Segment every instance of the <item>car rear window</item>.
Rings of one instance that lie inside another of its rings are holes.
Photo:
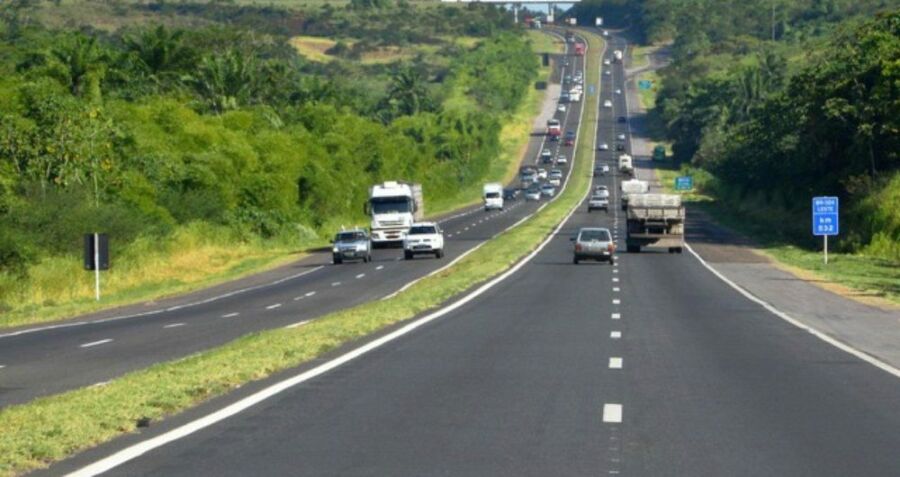
[[[610,236],[608,230],[586,230],[582,231],[579,239],[581,241],[601,241],[606,242],[610,241]]]
[[[433,234],[437,232],[434,226],[416,226],[410,228],[409,233],[410,235],[419,234]]]

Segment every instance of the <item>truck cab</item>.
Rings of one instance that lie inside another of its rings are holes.
[[[485,211],[494,210],[504,210],[503,186],[499,183],[490,183],[483,186],[483,193],[484,209]]]
[[[625,174],[632,175],[633,173],[633,163],[632,158],[629,154],[624,154],[619,157],[618,162],[618,168],[620,172]]]
[[[424,216],[424,203],[421,186],[416,184],[394,181],[388,181],[381,184],[372,185],[369,192],[369,199],[366,203],[365,212],[371,217],[371,239],[373,244],[377,245],[401,242],[412,224]]]

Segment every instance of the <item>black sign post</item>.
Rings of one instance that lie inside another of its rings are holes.
[[[107,234],[94,233],[84,235],[84,264],[85,270],[94,271],[95,277],[95,292],[96,300],[100,301],[100,270],[109,270],[109,255],[108,238]]]

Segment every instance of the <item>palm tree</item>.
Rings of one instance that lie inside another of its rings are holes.
[[[171,73],[186,67],[192,63],[195,55],[193,50],[185,45],[183,41],[184,30],[173,31],[168,30],[165,26],[161,25],[154,29],[145,30],[135,36],[129,36],[124,38],[125,45],[128,51],[132,53],[138,65],[152,76],[158,77],[167,73]]]
[[[401,114],[406,115],[413,115],[425,110],[430,109],[430,100],[424,78],[416,69],[408,66],[400,68],[393,76],[388,91],[388,98],[396,104]]]
[[[82,96],[87,92],[87,88],[90,83],[99,83],[106,69],[107,55],[98,48],[95,37],[87,37],[78,33],[71,42],[51,50],[49,57],[52,64],[50,73],[63,83],[74,96]]]
[[[219,113],[236,108],[251,101],[257,92],[260,77],[258,64],[252,55],[244,55],[229,49],[225,54],[204,57],[196,69],[196,73],[184,78],[185,82],[194,88],[197,93],[203,98],[214,112]]]

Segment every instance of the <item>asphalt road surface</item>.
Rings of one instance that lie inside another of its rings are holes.
[[[715,277],[692,255],[649,251],[636,254],[619,253],[616,266],[596,263],[573,265],[570,238],[580,226],[610,226],[624,240],[624,219],[615,207],[608,213],[588,213],[584,204],[534,258],[514,274],[468,304],[326,374],[289,389],[238,414],[122,463],[108,473],[116,475],[314,475],[318,476],[531,475],[868,476],[900,475],[900,383],[895,377],[822,342],[761,308]],[[61,464],[50,471],[66,472],[158,432],[151,429],[145,435],[122,440]],[[602,110],[597,139],[613,143],[611,135],[628,128],[615,119],[626,111],[623,97],[617,99],[612,110]],[[624,88],[622,67],[616,63],[610,76],[601,76],[603,100],[612,86]],[[601,177],[594,179],[613,188],[619,177]],[[623,47],[623,39],[611,38],[609,50]],[[601,153],[597,160],[610,161],[614,153]]]

